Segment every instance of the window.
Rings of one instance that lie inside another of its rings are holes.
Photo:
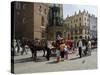
[[[39,11],[41,12],[42,11],[41,8],[42,8],[40,4]]]
[[[24,17],[22,21],[24,25],[25,22],[25,18]]]
[[[85,36],[85,39],[87,39],[87,36]]]
[[[43,27],[44,25],[44,17],[42,15],[41,23]]]
[[[80,26],[81,28],[81,23],[79,24]]]
[[[23,4],[23,8],[24,10],[26,5],[24,4]]]
[[[71,22],[72,24],[72,21]]]
[[[79,32],[79,34],[82,34],[82,29],[80,29]]]
[[[16,9],[21,9],[21,6],[20,2],[16,2]]]
[[[71,30],[71,35],[73,35],[73,30]]]
[[[45,37],[45,33],[43,29],[42,31],[41,36],[43,39]]]
[[[77,28],[75,31],[75,34],[77,34]]]
[[[66,25],[69,27],[69,24]]]
[[[69,30],[69,23],[67,26]]]
[[[87,34],[87,31],[85,31],[85,34]]]
[[[76,19],[76,21],[77,23],[78,19]]]
[[[75,29],[77,27],[76,23],[75,25]]]
[[[71,29],[73,27],[71,24]]]
[[[87,19],[87,21],[88,23],[89,19]]]
[[[64,32],[64,37],[66,37],[66,32]]]
[[[45,9],[44,8],[44,13],[47,14],[47,10]]]
[[[79,21],[81,21],[81,17],[80,16]]]
[[[86,22],[85,25],[86,27]]]
[[[75,20],[74,21],[75,23]]]
[[[84,19],[86,22],[86,17]]]

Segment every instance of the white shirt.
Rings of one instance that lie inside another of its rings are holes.
[[[58,34],[57,39],[57,40],[61,40],[61,38]]]
[[[91,48],[91,41],[89,41],[88,44],[88,48]]]
[[[51,43],[48,42],[48,46],[47,44],[48,48],[52,49],[53,48],[54,48]]]
[[[68,49],[66,45],[65,44],[64,51],[68,51]]]
[[[80,40],[78,44],[78,47],[82,47],[83,45],[82,46],[82,41]]]

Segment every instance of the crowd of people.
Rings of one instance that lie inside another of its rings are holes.
[[[79,54],[78,54],[81,59],[82,56],[91,55],[91,41],[89,39],[87,40],[81,37],[83,36],[81,36],[80,35],[79,40],[75,41],[69,40],[67,40],[63,38],[58,35],[57,39],[56,40],[55,45],[53,42],[54,50],[56,50],[56,52],[57,62],[61,61],[68,60],[68,55],[70,52],[70,50],[73,54],[75,51],[78,51]],[[48,50],[50,50],[49,48]],[[50,54],[49,52],[48,54]],[[49,58],[48,59],[49,61]]]
[[[26,41],[23,39],[19,40],[18,38],[18,40],[14,39],[11,41],[11,52],[12,56],[16,55],[16,54],[21,52],[21,55],[25,54],[24,53],[24,51],[27,55],[27,50],[28,46]]]
[[[46,56],[47,60],[50,60],[50,58],[53,50],[56,54],[57,59],[57,63],[58,62],[66,60],[68,60],[68,55],[71,50],[71,52],[78,51],[79,54],[78,54],[80,58],[83,56],[87,55],[91,55],[91,41],[89,39],[87,40],[81,37],[83,36],[81,36],[80,35],[79,40],[75,41],[71,40],[67,40],[63,38],[58,35],[55,42],[49,43],[50,44],[46,43],[47,45],[44,44],[44,47],[42,42],[42,44],[43,48],[40,47],[41,49],[45,49],[47,53]],[[21,55],[23,55],[24,51],[27,55],[27,50],[29,47],[31,51],[34,51],[32,53],[37,50],[34,49],[36,49],[40,49],[38,47],[40,46],[38,44],[37,48],[35,46],[36,42],[35,44],[35,41],[31,42],[28,40],[25,41],[25,39],[23,40],[15,40],[14,38],[12,45],[12,49],[11,52],[12,50],[12,55],[15,55],[16,50],[15,52],[16,48],[17,50],[17,52],[18,54],[21,48]],[[37,40],[37,44],[39,43]]]

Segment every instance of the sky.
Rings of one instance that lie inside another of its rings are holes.
[[[64,20],[67,16],[67,15],[72,16],[73,14],[74,16],[75,10],[77,14],[79,11],[79,10],[83,11],[84,9],[90,13],[92,16],[92,14],[96,16],[97,18],[98,12],[97,14],[98,9],[97,11],[97,6],[92,5],[94,6],[90,5],[76,5],[68,4],[64,4],[63,7],[63,16]]]

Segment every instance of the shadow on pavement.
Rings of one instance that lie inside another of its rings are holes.
[[[15,65],[16,63],[20,63],[33,62],[42,62],[47,61],[46,58],[41,56],[42,57],[39,56],[36,61],[31,57],[20,59],[14,60]]]
[[[36,61],[37,62],[43,62],[47,61],[46,57],[40,56],[39,55]]]
[[[26,58],[14,60],[15,65],[17,63],[23,63],[32,61],[34,60],[30,57],[31,58]]]
[[[52,61],[50,62],[45,63],[47,64],[56,64],[58,62],[56,61]]]
[[[76,60],[81,58],[79,57],[70,59],[68,60]]]

